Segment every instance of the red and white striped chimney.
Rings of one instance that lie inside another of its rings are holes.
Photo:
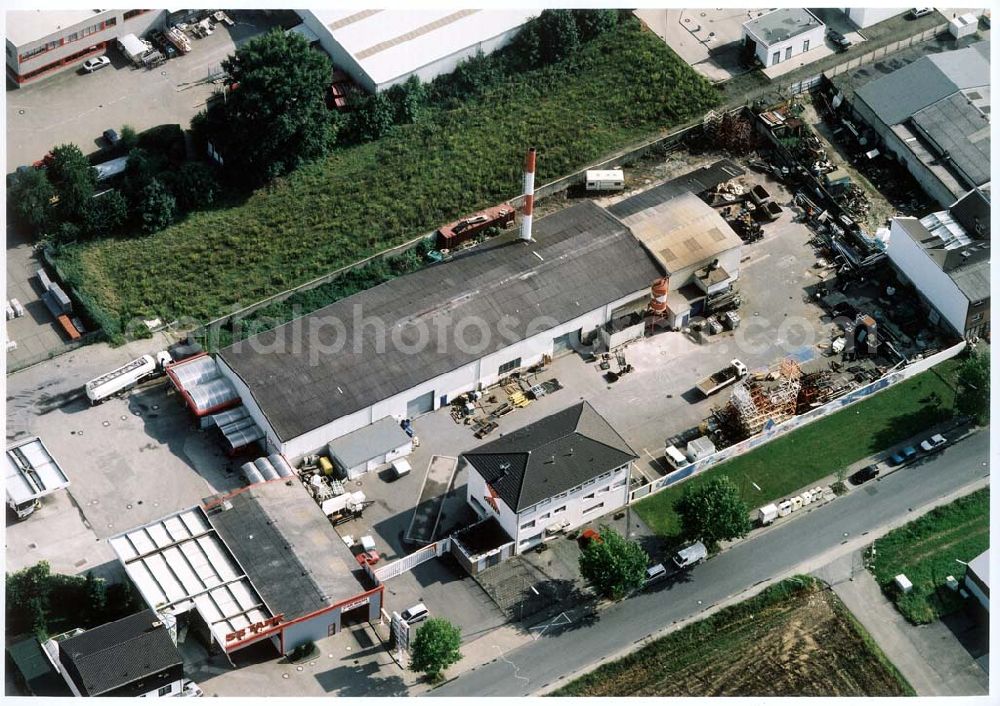
[[[536,150],[532,147],[527,152],[525,159],[523,187],[524,200],[522,209],[521,240],[531,242],[532,240],[532,219],[534,195],[534,183],[536,156]]]

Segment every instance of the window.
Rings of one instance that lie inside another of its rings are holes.
[[[551,512],[546,512],[538,517],[537,519],[539,520],[543,520],[547,519],[551,516]]]
[[[790,46],[786,48],[785,53],[785,59],[786,61],[790,59],[792,55],[792,46],[791,48]]]
[[[535,525],[535,519],[520,525],[520,529],[524,530],[527,529],[533,528]]]
[[[618,481],[613,485],[613,488],[619,488],[625,485],[626,485],[626,479],[622,479]]]
[[[802,52],[806,52],[809,50],[810,44],[810,40],[807,39],[803,41],[802,50]]]
[[[584,515],[593,511],[601,508],[604,506],[604,502],[599,503],[586,508],[582,511]]]
[[[522,358],[518,357],[503,364],[499,366],[498,370],[498,374],[503,375],[517,369],[521,366],[521,359]]]
[[[158,696],[162,697],[167,695],[171,693],[173,685],[169,684],[162,687],[158,690]]]
[[[126,21],[132,18],[145,13],[149,10],[136,9],[132,9],[134,10],[129,10],[124,13],[123,18]]]
[[[557,514],[565,511],[567,506],[563,505],[553,511],[553,514]]]
[[[970,318],[970,322],[976,322],[980,321],[983,317],[983,313],[980,313],[976,314]]]
[[[780,52],[774,52],[773,56],[772,57],[772,64],[776,64],[780,62]]]
[[[609,491],[610,491],[611,487],[610,485],[604,487],[597,492],[601,493],[605,493]]]
[[[592,492],[582,498],[585,499],[591,499],[595,498],[596,493],[594,492]]]

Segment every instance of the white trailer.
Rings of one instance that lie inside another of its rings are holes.
[[[93,406],[110,397],[131,387],[154,374],[157,370],[157,363],[151,355],[145,355],[140,358],[132,361],[112,371],[90,381],[86,385],[84,389]]]
[[[761,525],[767,525],[772,523],[777,518],[779,514],[777,505],[773,503],[761,507],[758,511],[758,519]]]
[[[623,170],[619,169],[611,170],[587,170],[585,175],[586,179],[586,191],[614,191],[624,189],[624,177]]]

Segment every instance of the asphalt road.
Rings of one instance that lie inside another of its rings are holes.
[[[736,546],[689,572],[687,581],[663,582],[659,587],[591,616],[569,614],[574,623],[549,629],[535,641],[428,693],[432,696],[522,696],[547,692],[559,680],[609,658],[668,625],[692,618],[724,601],[766,581],[796,573],[809,573],[866,540],[862,535],[905,523],[916,510],[988,476],[989,433],[983,431],[941,452],[875,482],[871,482],[820,508]]]

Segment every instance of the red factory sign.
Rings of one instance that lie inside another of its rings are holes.
[[[341,611],[342,613],[362,606],[368,604],[370,601],[369,595],[362,598],[347,604],[341,606]]]
[[[258,634],[271,628],[277,627],[283,621],[283,614],[279,614],[268,619],[251,624],[246,627],[233,632],[227,633],[225,640],[227,643],[244,639],[248,635],[252,636]]]

